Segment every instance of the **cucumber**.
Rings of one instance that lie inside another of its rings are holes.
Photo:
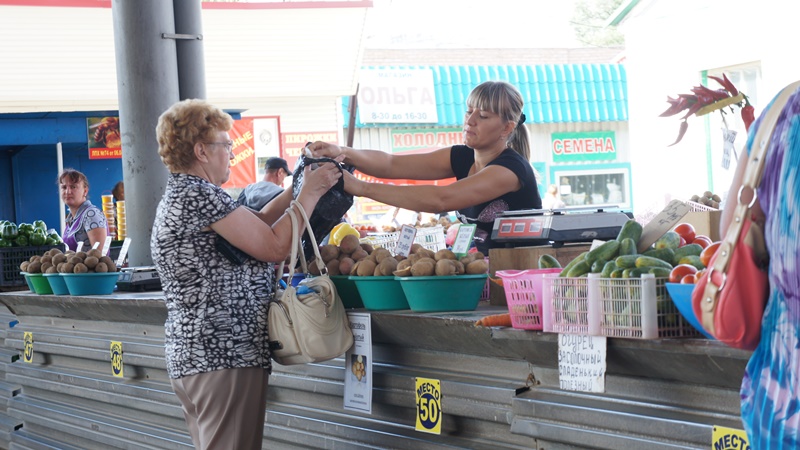
[[[663,248],[668,248],[675,249],[679,248],[680,244],[681,237],[676,231],[671,230],[668,231],[655,242],[654,248],[658,249]]]
[[[692,255],[699,256],[703,249],[703,247],[698,244],[687,244],[674,250],[674,256],[672,261],[671,261],[673,265],[678,265],[681,258]]]
[[[621,242],[624,238],[631,238],[637,246],[641,237],[643,228],[641,224],[636,221],[631,219],[624,223],[619,232],[616,240]]]
[[[618,269],[614,261],[613,260],[605,263],[601,272],[601,277],[604,278],[610,278],[613,271],[617,270]]]
[[[639,268],[636,267],[632,268],[628,268],[623,270],[622,274],[622,278],[638,278],[644,273],[648,273],[649,268]]]
[[[622,278],[622,275],[624,271],[624,269],[618,268],[612,271],[610,275],[610,278]]]
[[[669,278],[669,277],[671,270],[669,269],[664,268],[660,267],[653,267],[649,268],[648,273],[652,274],[657,278]]]
[[[591,266],[584,260],[583,260],[576,263],[573,267],[569,269],[566,276],[571,278],[574,277],[579,277],[582,275],[588,274],[591,270]]]
[[[622,269],[635,267],[636,263],[636,259],[641,255],[629,255],[621,256],[617,257],[614,261],[617,266]]]
[[[565,266],[559,274],[559,277],[566,277],[570,269],[579,262],[584,261],[585,256],[589,253],[586,251],[577,256]]]
[[[689,255],[685,256],[679,260],[679,264],[687,264],[691,265],[695,267],[699,270],[705,269],[705,266],[698,255]]]
[[[612,240],[603,243],[589,252],[585,257],[586,262],[591,266],[595,261],[600,260],[608,261],[617,257],[620,244],[620,241]]]
[[[595,261],[594,261],[591,266],[591,273],[600,273],[603,271],[604,267],[607,262],[605,259],[599,259]]]
[[[640,255],[635,262],[635,267],[640,268],[661,267],[669,269],[672,269],[672,264],[661,259],[649,256]]]
[[[621,256],[626,255],[634,255],[638,253],[637,245],[635,241],[631,238],[625,238],[620,241],[620,246],[618,254]]]
[[[561,265],[555,257],[549,254],[543,254],[539,257],[538,264],[538,268],[541,269],[557,268],[561,268]]]
[[[657,258],[669,263],[672,264],[673,259],[675,253],[673,249],[669,248],[661,248],[659,249],[651,249],[644,252],[643,255]]]

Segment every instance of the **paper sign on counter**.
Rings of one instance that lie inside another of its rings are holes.
[[[371,316],[367,313],[355,313],[351,312],[347,314],[354,337],[354,344],[346,353],[345,360],[344,409],[355,410],[371,414],[372,398],[372,364],[373,358],[371,340]]]
[[[559,344],[558,350],[559,383],[562,390],[603,393],[606,368],[606,336],[591,336],[564,334],[559,334],[558,339]]]
[[[456,237],[453,244],[453,253],[459,258],[467,255],[473,239],[477,226],[474,224],[461,224],[458,229]]]
[[[395,250],[395,254],[407,257],[410,253],[411,246],[414,242],[416,234],[416,228],[412,226],[408,225],[403,225],[400,230],[397,243]]]

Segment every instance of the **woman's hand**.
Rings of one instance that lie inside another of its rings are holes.
[[[306,148],[311,151],[312,157],[315,158],[326,157],[334,159],[338,162],[342,162],[344,160],[345,156],[342,148],[334,144],[321,141],[317,141],[308,145]]]
[[[341,176],[342,171],[333,163],[323,163],[314,169],[307,167],[304,169],[303,180],[303,185],[298,196],[305,194],[313,198],[318,199],[328,191],[332,187],[336,184]]]

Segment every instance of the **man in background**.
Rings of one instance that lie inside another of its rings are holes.
[[[249,185],[242,191],[238,198],[239,203],[255,210],[259,210],[271,200],[283,191],[282,185],[286,177],[291,174],[286,160],[278,157],[271,157],[266,160],[265,167],[265,175],[263,180]]]

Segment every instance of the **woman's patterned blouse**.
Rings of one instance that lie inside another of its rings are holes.
[[[273,264],[260,262],[252,258],[242,265],[234,265],[215,249],[215,242],[221,236],[207,228],[233,211],[238,205],[225,191],[201,178],[192,175],[172,173],[169,178],[165,193],[158,206],[151,236],[151,253],[165,296],[168,315],[165,325],[165,348],[168,376],[173,379],[228,368],[260,367],[271,370],[267,320],[268,302],[271,298],[275,282]]]

